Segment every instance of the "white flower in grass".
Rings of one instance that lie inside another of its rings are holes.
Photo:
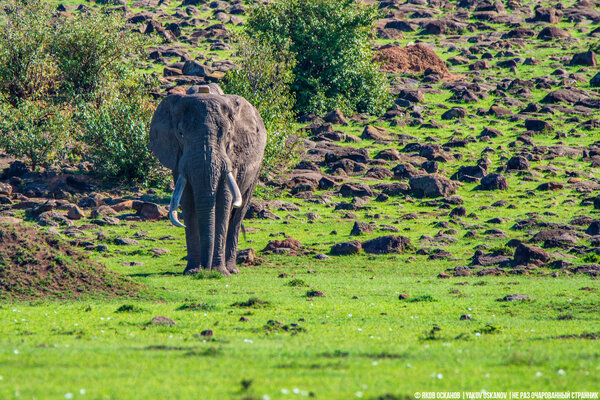
[[[66,398],[64,399],[71,399],[73,398],[73,394],[69,392],[70,393],[66,393],[64,397]]]
[[[265,393],[262,397],[262,400],[271,400],[270,396],[266,394]]]
[[[245,344],[246,343],[253,344],[253,341],[249,339],[244,339]]]
[[[285,395],[289,394],[289,390],[285,388],[283,388],[282,390],[281,388],[281,393]]]
[[[363,397],[363,393],[359,391],[355,393],[355,395],[357,398],[361,398]]]
[[[560,369],[556,372],[560,375],[564,375],[567,373],[562,369]]]
[[[348,317],[352,317],[352,314],[348,314]]]
[[[480,332],[476,332],[475,335],[477,337],[481,336],[481,333]]]
[[[294,394],[298,394],[300,393],[300,389],[296,388],[293,388],[292,391]]]
[[[373,361],[372,364],[373,366],[377,366],[378,365],[378,361]]]
[[[79,390],[79,392],[81,395],[85,395],[86,393],[86,389],[83,388]]]
[[[15,354],[19,354],[20,353],[18,349],[14,349],[13,353]]]
[[[0,375],[0,381],[4,380],[3,379],[3,376]]]

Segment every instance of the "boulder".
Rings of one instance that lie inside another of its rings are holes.
[[[340,243],[333,245],[330,251],[330,255],[351,255],[359,253],[363,247],[359,241],[351,241],[347,242]]]
[[[373,232],[373,228],[368,223],[360,222],[356,221],[354,225],[350,234],[350,235],[355,236],[359,236],[366,233],[371,233]]]
[[[421,176],[414,177],[409,180],[410,190],[411,195],[421,198],[424,197],[430,198],[441,197],[447,197],[455,193],[456,189],[455,183],[448,179],[438,174],[430,174]]]
[[[547,263],[550,259],[549,254],[543,249],[537,246],[532,246],[526,245],[521,243],[516,247],[514,255],[514,260],[515,264],[520,265],[526,265],[532,263]]]
[[[410,245],[410,241],[408,237],[389,235],[391,236],[383,236],[378,238],[372,239],[362,243],[362,247],[365,252],[373,254],[380,254],[397,253],[401,252]]]
[[[505,177],[500,174],[493,173],[487,175],[481,179],[481,186],[480,184],[482,190],[508,190],[508,183]]]

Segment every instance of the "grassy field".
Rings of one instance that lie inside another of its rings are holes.
[[[600,369],[598,283],[586,276],[527,276],[436,278],[437,274],[461,261],[431,261],[414,253],[389,256],[355,255],[317,261],[314,257],[261,255],[262,266],[242,268],[241,274],[225,280],[208,275],[200,279],[179,274],[184,266],[183,232],[163,223],[142,223],[108,230],[107,244],[115,237],[130,237],[140,229],[149,233],[139,246],[110,246],[104,261],[110,268],[146,285],[147,289],[137,299],[83,299],[79,301],[44,301],[3,303],[0,309],[0,376],[0,398],[91,398],[95,399],[190,398],[201,392],[204,398],[271,399],[306,396],[325,399],[372,398],[405,398],[417,391],[517,391],[542,390],[597,391]],[[294,213],[299,220],[287,225],[279,221],[249,221],[248,245],[258,250],[264,248],[272,233],[283,232],[301,241],[309,249],[318,253],[327,251],[331,243],[349,239],[350,223],[323,206],[310,206],[323,217],[309,225],[302,215],[310,209]],[[398,223],[415,244],[423,232],[431,229],[421,220]],[[446,249],[464,261],[472,247],[463,243]],[[509,294],[527,294],[532,301],[502,302],[497,300]],[[173,319],[177,325],[156,325],[149,323],[157,315]],[[156,258],[148,250],[158,247],[170,249],[172,253]],[[401,214],[391,203],[378,211],[390,216]],[[254,298],[266,303],[246,307],[233,305]],[[306,298],[308,290],[320,290],[326,297]],[[157,243],[152,240],[169,235],[174,238]],[[211,329],[212,338],[200,333]],[[143,265],[123,266],[134,261]],[[459,320],[468,313],[471,320]],[[332,239],[331,230],[340,232]],[[399,294],[410,295],[401,301]]]

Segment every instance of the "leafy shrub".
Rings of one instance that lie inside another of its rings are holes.
[[[30,1],[26,2],[8,1],[0,10],[0,94],[3,100],[16,107],[21,100],[30,100],[42,99],[51,95],[56,88],[56,83],[58,72],[56,64],[50,50],[54,36],[54,32],[50,29],[52,15],[48,5],[40,1]]]
[[[294,121],[295,115],[293,109],[295,100],[289,88],[294,78],[292,71],[295,62],[291,53],[284,47],[279,51],[267,42],[244,34],[237,37],[237,54],[240,59],[238,67],[228,73],[223,85],[223,89],[225,93],[242,96],[257,108],[264,122],[268,135],[263,164],[263,173],[268,173],[289,159],[292,148],[287,145],[287,139],[297,131]]]
[[[144,37],[140,35],[135,35],[125,28],[122,16],[116,14],[107,14],[99,12],[87,12],[78,14],[72,18],[58,20],[56,27],[56,34],[53,41],[51,50],[60,74],[61,91],[63,96],[72,97],[81,96],[86,100],[95,94],[103,94],[115,84],[124,85],[133,83],[128,81],[132,74],[137,75],[135,71],[144,47]]]
[[[96,165],[95,170],[109,176],[144,182],[163,183],[164,171],[147,147],[149,125],[154,108],[148,92],[152,89],[138,68],[145,39],[126,28],[126,23],[121,16],[90,10],[68,18],[55,17],[47,2],[39,0],[8,0],[0,10],[0,119],[0,144],[11,156],[28,158],[34,170],[39,165],[47,166],[60,155],[88,157],[87,152],[78,150],[82,147],[75,139],[82,140],[89,149],[89,157]],[[71,135],[75,130],[83,133],[77,137]]]
[[[85,104],[80,107],[77,120],[81,130],[83,142],[87,145],[87,154],[95,165],[99,173],[106,176],[158,184],[164,183],[168,180],[166,172],[161,166],[148,147],[149,135],[149,126],[155,107],[144,95],[117,96],[106,99],[98,106],[92,103]]]
[[[40,101],[22,100],[18,108],[6,103],[0,103],[0,145],[7,153],[16,157],[30,159],[31,166],[34,170],[40,165],[46,166],[58,156],[65,153],[65,145],[70,135],[70,119],[66,111],[59,107]]]
[[[363,112],[375,114],[383,113],[390,104],[389,85],[385,76],[372,61],[373,55],[369,41],[371,37],[373,25],[378,16],[378,10],[373,6],[368,6],[352,0],[275,0],[255,7],[250,14],[247,23],[247,32],[251,36],[269,43],[279,50],[289,49],[295,56],[297,62],[293,68],[294,78],[291,87],[297,98],[296,108],[303,112],[313,112],[321,115],[335,108],[340,108],[344,113]]]

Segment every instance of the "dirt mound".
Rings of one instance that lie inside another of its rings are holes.
[[[404,47],[393,46],[391,45],[384,46],[378,49],[378,54],[374,57],[375,61],[381,64],[381,70],[392,73],[423,73],[428,70],[430,70],[440,74],[443,80],[450,81],[458,80],[462,78],[460,75],[456,75],[449,72],[446,64],[434,51],[424,44],[417,44]]]
[[[27,227],[0,225],[0,299],[29,299],[50,297],[55,298],[76,298],[85,295],[114,296],[130,296],[138,293],[140,286],[110,271],[100,264],[88,258],[79,251],[69,247],[57,237]]]

